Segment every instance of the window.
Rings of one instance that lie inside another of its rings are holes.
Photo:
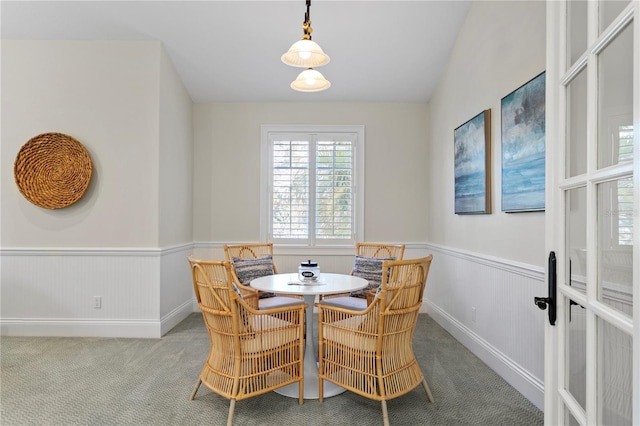
[[[314,246],[330,246],[353,245],[362,238],[363,219],[364,131],[363,126],[262,126],[261,225],[261,233],[264,239],[275,243]]]

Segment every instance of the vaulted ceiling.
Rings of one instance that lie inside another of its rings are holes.
[[[470,5],[470,1],[400,0],[377,1],[313,0],[310,11],[314,39],[331,58],[330,64],[318,69],[333,84],[327,91],[301,94],[288,86],[301,70],[283,64],[279,58],[302,34],[301,26],[306,8],[305,0],[224,1],[0,1],[1,36],[5,39],[86,40],[157,40],[161,41],[195,103],[228,102],[392,102],[427,103],[443,71]]]

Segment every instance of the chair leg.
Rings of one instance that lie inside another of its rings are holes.
[[[233,422],[233,418],[235,406],[236,399],[231,399],[230,402],[229,412],[228,415],[227,426],[232,426]]]
[[[197,392],[203,380],[199,379],[196,384],[193,390],[193,391],[190,396],[190,400],[192,400],[194,399]]]
[[[427,394],[429,401],[433,403],[434,401],[431,391],[429,387],[425,378],[423,378],[422,384]]]
[[[388,413],[387,409],[386,400],[382,400],[381,402],[382,406],[383,416],[383,422],[384,426],[389,426],[389,422]]]
[[[303,405],[304,399],[304,378],[301,378],[303,379],[299,381],[299,405]]]

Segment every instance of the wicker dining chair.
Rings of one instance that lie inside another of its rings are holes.
[[[210,342],[209,353],[190,397],[193,401],[202,382],[212,391],[230,400],[227,425],[232,426],[235,402],[271,391],[280,387],[298,382],[299,388],[299,404],[303,404],[303,386],[304,322],[306,305],[302,301],[297,305],[261,310],[252,309],[234,288],[230,266],[227,261],[205,261],[189,257],[196,299],[208,331]]]
[[[386,401],[406,394],[420,384],[424,387],[429,401],[433,403],[433,396],[413,352],[412,339],[432,258],[430,254],[425,258],[384,262],[381,289],[372,302],[364,311],[350,310],[321,303],[314,304],[318,309],[319,363],[319,400],[323,401],[323,381],[327,380],[357,394],[381,402],[384,426],[388,426],[389,420]]]
[[[381,268],[383,260],[402,260],[405,249],[405,244],[363,243],[356,243],[356,251],[354,259],[354,265],[350,275],[362,277],[369,281],[369,285],[365,288],[356,292],[341,294],[321,296],[320,300],[324,300],[332,305],[342,307],[349,309],[365,309],[367,305],[371,303],[374,295],[381,282],[382,276],[382,270]]]
[[[230,262],[233,280],[247,302],[255,309],[265,309],[301,303],[303,297],[291,296],[282,296],[272,293],[261,292],[250,287],[250,280],[256,278],[267,275],[277,274],[278,270],[273,260],[273,243],[249,243],[251,244],[228,245],[224,245],[226,260]]]

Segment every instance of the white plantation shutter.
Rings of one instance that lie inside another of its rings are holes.
[[[316,205],[315,213],[316,217],[315,239],[351,239],[353,234],[352,228],[353,222],[353,194],[352,190],[353,182],[352,178],[353,162],[353,144],[350,140],[320,140],[315,143],[316,159],[315,191]]]
[[[309,229],[309,140],[274,140],[272,147],[272,156],[273,160],[272,169],[272,233],[274,239],[308,239]]]
[[[266,198],[268,207],[263,213],[268,227],[266,239],[275,243],[315,246],[320,245],[354,245],[362,225],[355,222],[363,215],[358,214],[357,180],[360,175],[356,172],[358,161],[357,152],[359,132],[305,132],[283,133],[270,132],[263,142],[267,145],[263,152],[263,157],[267,153],[268,161],[262,166],[267,168],[269,175],[263,173],[263,179],[267,179],[268,194]]]

